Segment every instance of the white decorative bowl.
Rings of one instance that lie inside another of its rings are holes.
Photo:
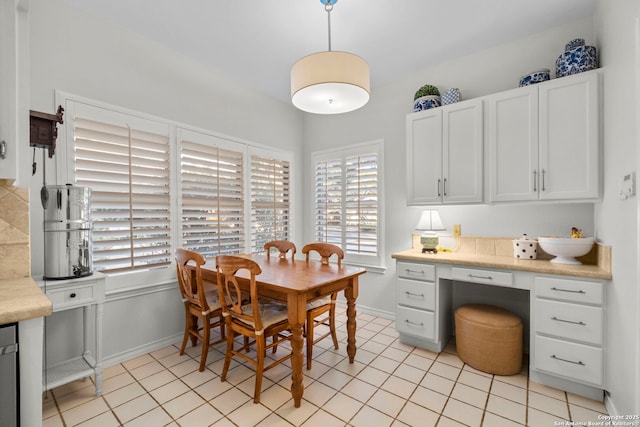
[[[580,264],[582,263],[574,258],[585,255],[591,250],[594,243],[593,237],[583,238],[557,237],[538,237],[538,243],[542,250],[556,257],[550,262],[564,264]]]

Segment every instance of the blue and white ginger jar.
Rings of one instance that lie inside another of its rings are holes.
[[[414,112],[425,110],[432,108],[440,107],[442,104],[440,96],[434,95],[427,95],[417,98],[414,102]]]
[[[556,77],[561,77],[576,74],[598,68],[597,53],[596,47],[592,46],[586,46],[583,39],[575,39],[568,43],[565,48],[566,50],[563,54],[559,56],[556,62]]]

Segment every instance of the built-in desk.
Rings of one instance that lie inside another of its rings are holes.
[[[453,313],[458,304],[473,302],[492,303],[482,294],[496,295],[495,304],[514,312],[523,318],[523,323],[529,330],[525,344],[529,351],[529,375],[532,380],[594,399],[603,400],[605,344],[604,335],[605,313],[604,287],[611,274],[606,265],[564,265],[552,263],[547,259],[525,260],[492,254],[449,252],[423,255],[417,248],[392,254],[396,261],[397,293],[396,325],[401,342],[438,352],[442,351],[454,334]],[[496,298],[501,289],[505,290],[505,297]],[[601,248],[605,254],[610,248]]]

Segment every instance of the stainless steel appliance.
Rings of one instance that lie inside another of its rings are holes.
[[[0,422],[0,426],[19,426],[19,408],[18,379],[19,375],[18,370],[18,343],[17,324],[14,323],[0,326]]]
[[[47,192],[48,201],[44,210],[44,225],[45,263],[44,279],[67,279],[91,275],[93,271],[92,266],[91,235],[91,207],[90,203],[91,189],[86,187],[78,187],[69,184],[60,186],[47,186],[42,190]]]

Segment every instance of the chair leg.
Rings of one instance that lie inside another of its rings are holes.
[[[185,306],[185,314],[186,312],[185,321],[185,328],[184,335],[182,343],[179,354],[182,355],[184,354],[190,333],[191,327],[191,316]]]
[[[191,314],[190,315],[190,329],[193,333],[191,335],[191,339],[192,347],[194,347],[197,345],[198,337],[197,339],[198,331],[198,317]]]
[[[233,331],[229,328],[227,328],[227,338],[226,336],[227,342],[227,346],[225,355],[225,359],[221,376],[221,380],[222,382],[226,381],[226,378],[230,364],[233,354],[234,335]]]
[[[202,317],[203,325],[203,338],[201,355],[201,359],[199,369],[200,372],[203,372],[205,367],[207,358],[210,340],[210,328],[209,324],[210,320],[208,316]]]
[[[255,384],[254,399],[254,403],[260,403],[260,398],[263,375],[266,349],[266,338],[264,335],[260,335],[256,337],[256,358],[257,362],[256,367],[256,375]]]
[[[312,355],[314,336],[314,319],[311,314],[307,311],[306,332],[306,354],[307,370],[310,370],[312,366]]]
[[[334,345],[334,347],[336,350],[339,348],[338,343],[336,330],[335,319],[335,302],[333,302],[330,309],[329,316],[329,321],[330,331]]]

